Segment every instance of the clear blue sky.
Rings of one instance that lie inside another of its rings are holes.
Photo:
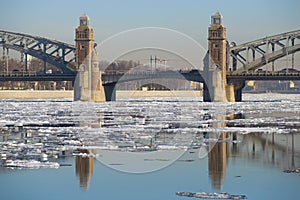
[[[294,0],[199,0],[122,0],[118,1],[112,0],[107,1],[99,0],[2,0],[0,10],[0,29],[38,35],[70,43],[74,43],[74,30],[78,25],[78,19],[81,14],[85,13],[90,16],[92,25],[96,31],[95,36],[98,43],[110,36],[124,30],[140,27],[151,26],[169,28],[182,32],[190,36],[206,47],[207,29],[210,23],[210,16],[218,10],[223,16],[223,23],[227,28],[228,40],[241,43],[283,32],[300,29],[300,0]]]

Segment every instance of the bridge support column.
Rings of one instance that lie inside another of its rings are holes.
[[[116,99],[116,95],[115,84],[109,84],[111,85],[106,85],[104,86],[106,101],[115,101]]]
[[[245,81],[243,80],[237,80],[235,81],[228,81],[233,87],[234,88],[233,91],[235,102],[241,102],[242,100],[242,89],[243,89],[245,85]]]
[[[203,101],[206,102],[212,102],[212,97],[211,99],[209,87],[207,84],[208,83],[204,83],[203,97]]]
[[[90,101],[90,94],[88,82],[88,72],[89,71],[85,70],[84,66],[81,66],[80,70],[77,72],[77,76],[74,85],[74,100],[76,101],[80,100],[81,101]]]
[[[205,79],[203,101],[208,102],[225,102],[227,101],[226,94],[226,88],[222,76],[223,78],[223,72],[220,70],[216,69],[215,71],[206,71],[204,79]]]
[[[235,101],[237,102],[241,102],[242,100],[242,89],[243,89],[245,85],[245,81],[241,81],[240,84],[240,86],[236,88],[235,89]]]
[[[83,66],[81,68],[78,72],[74,86],[74,100],[97,102],[105,102],[106,100],[105,93],[106,93],[104,88],[102,84],[101,75],[101,71],[100,73],[97,62],[95,65],[88,70],[88,69]]]
[[[91,75],[92,80],[91,91],[91,101],[96,102],[105,102],[106,100],[105,94],[105,90],[102,84],[101,76],[101,72],[99,71],[98,64],[97,67],[98,70],[93,72],[92,70],[92,77]]]

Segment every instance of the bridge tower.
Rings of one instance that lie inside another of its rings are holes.
[[[222,24],[222,18],[221,14],[218,12],[211,16],[211,26],[209,27],[208,34],[208,45],[210,58],[211,58],[213,62],[210,62],[210,67],[217,67],[218,70],[222,70],[222,77],[224,85],[226,85],[226,56],[227,58],[226,51],[226,29]]]
[[[99,69],[99,64],[95,47],[94,36],[94,30],[89,26],[90,21],[89,17],[84,13],[80,18],[80,23],[76,30],[75,40],[76,44],[76,61],[77,71],[78,71],[74,87],[74,100],[88,101],[97,102],[101,102],[105,101],[105,95],[103,85],[102,87],[101,73]]]
[[[204,101],[222,102],[225,101],[235,101],[232,99],[233,93],[233,86],[227,84],[226,74],[227,68],[227,48],[226,31],[226,27],[223,26],[222,21],[222,16],[218,11],[215,14],[211,16],[211,24],[208,30],[208,54],[205,59],[204,64],[204,71],[206,71],[206,85],[204,93]]]

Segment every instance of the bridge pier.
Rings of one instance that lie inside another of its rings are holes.
[[[204,83],[203,86],[203,101],[206,102],[212,102],[212,99],[210,95],[210,91],[207,85],[207,83]]]
[[[226,87],[222,78],[223,74],[222,70],[216,69],[213,71],[211,71],[207,70],[208,66],[205,66],[204,80],[205,80],[204,86],[203,99],[204,102],[225,102],[227,101],[226,88],[228,87]]]
[[[235,101],[237,102],[241,102],[242,100],[242,89],[243,89],[245,85],[245,81],[241,81],[243,80],[239,81],[236,81],[234,84],[234,85]]]
[[[232,86],[232,93],[234,97],[236,103],[237,102],[241,102],[242,100],[242,90],[245,86],[245,80],[227,80],[229,84],[227,84]]]
[[[107,84],[109,85],[104,85],[105,97],[106,101],[115,101],[116,99],[116,94],[115,85],[117,84]]]

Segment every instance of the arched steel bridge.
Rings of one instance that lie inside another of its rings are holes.
[[[9,48],[20,52],[26,57],[25,62],[27,62],[27,55],[31,55],[33,57],[40,59],[44,61],[44,72],[46,69],[46,62],[60,69],[64,75],[73,75],[77,73],[73,70],[68,67],[74,68],[73,64],[75,60],[75,50],[76,50],[75,46],[54,40],[48,39],[42,37],[29,35],[27,34],[17,33],[6,31],[0,30],[0,44],[3,48],[3,55],[8,54]]]
[[[269,63],[273,63],[273,69],[274,67],[274,61],[283,57],[294,53],[300,50],[300,30],[293,31],[259,39],[254,41],[239,45],[232,43],[229,46],[228,50],[228,54],[231,58],[232,63],[228,63],[228,71],[231,71],[233,75],[237,74],[241,74],[242,72],[253,71]]]
[[[300,30],[297,30],[257,40],[239,45],[232,43],[228,46],[228,53],[227,74],[227,79],[231,80],[235,79],[244,80],[299,80],[300,74],[296,72],[290,73],[285,73],[273,72],[272,74],[253,72],[257,69],[267,64],[275,61],[285,56],[292,54],[292,55],[300,50]],[[12,49],[22,53],[25,57],[29,55],[44,61],[44,72],[46,72],[46,62],[56,67],[62,71],[62,75],[54,74],[40,74],[36,73],[12,74],[0,74],[0,80],[5,81],[28,81],[55,80],[75,80],[76,73],[74,64],[76,57],[75,53],[76,49],[75,46],[54,40],[48,39],[42,37],[0,30],[0,44],[3,48],[3,54],[7,53],[9,49]],[[178,76],[180,79],[184,77],[188,80],[192,80],[202,82],[204,78],[194,78],[198,74],[183,72],[178,72],[184,76],[182,76]],[[120,75],[106,74],[104,72],[103,77],[104,84],[109,84],[109,79],[113,79],[112,82],[116,83],[116,80],[120,78]],[[133,75],[127,75],[128,81],[149,77],[141,74],[136,77]],[[151,75],[152,78],[159,78],[169,73],[163,73],[160,75]],[[198,76],[202,74],[203,72],[199,71]],[[173,73],[169,76],[172,77]]]

